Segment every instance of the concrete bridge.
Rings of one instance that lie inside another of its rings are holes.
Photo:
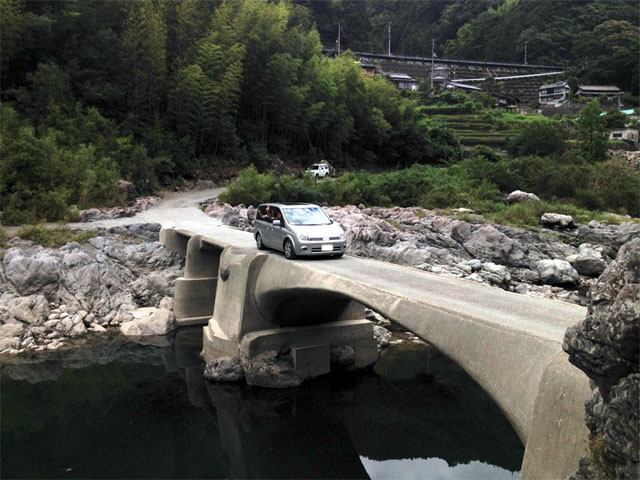
[[[242,353],[250,358],[272,349],[291,352],[296,370],[306,377],[321,374],[328,370],[330,347],[345,344],[354,348],[356,364],[367,365],[376,354],[371,325],[362,316],[362,305],[368,306],[424,339],[460,365],[491,396],[507,417],[525,446],[521,478],[564,478],[576,469],[579,458],[587,453],[587,429],[584,423],[584,400],[591,394],[587,377],[569,363],[561,347],[564,330],[585,317],[585,308],[560,302],[528,297],[465,281],[443,277],[387,263],[356,258],[287,261],[282,254],[258,252],[250,234],[221,227],[203,227],[198,232],[178,229],[162,229],[161,241],[169,248],[186,256],[185,277],[177,280],[174,309],[180,325],[205,324],[203,353],[206,359]]]

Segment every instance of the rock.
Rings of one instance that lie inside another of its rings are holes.
[[[576,227],[575,221],[572,216],[553,213],[544,213],[541,218],[541,225],[554,229],[564,230],[565,229],[572,229]]]
[[[569,355],[569,361],[585,372],[596,386],[586,405],[586,418],[590,433],[591,456],[581,460],[579,470],[572,478],[586,478],[587,474],[594,478],[637,478],[640,473],[640,428],[639,409],[640,387],[640,237],[623,245],[614,261],[606,269],[588,293],[589,304],[585,320],[567,330],[562,347]]]
[[[478,274],[483,278],[487,279],[491,284],[499,286],[505,288],[509,286],[511,282],[511,275],[506,267],[502,265],[498,265],[490,262],[484,262],[481,269]]]
[[[233,382],[242,380],[244,377],[241,361],[239,356],[232,357],[224,357],[218,358],[206,364],[204,372],[204,377],[209,380],[216,381],[228,381]]]
[[[387,326],[391,324],[391,322],[375,311],[365,307],[365,318],[370,321],[374,322],[376,325]]]
[[[467,264],[471,269],[473,271],[477,271],[481,269],[482,267],[482,263],[480,260],[476,259],[472,259],[467,262]]]
[[[0,352],[11,350],[16,350],[20,348],[21,342],[19,337],[11,337],[7,338],[0,338]]]
[[[541,260],[536,264],[536,269],[541,283],[552,285],[576,285],[579,281],[579,274],[567,261],[555,259],[557,260]]]
[[[596,478],[634,479],[639,478],[640,468],[640,374],[632,374],[620,380],[618,384],[610,389],[609,401],[605,401],[597,387],[586,403],[586,422],[591,432],[590,437],[590,443],[592,451],[592,458],[597,459],[592,466]]]
[[[332,366],[336,366],[340,368],[350,368],[354,367],[355,363],[355,352],[354,348],[350,345],[332,345],[330,349],[330,361]]]
[[[484,225],[477,228],[465,222],[457,222],[452,229],[452,236],[456,241],[460,242],[467,251],[476,258],[486,261],[513,266],[526,266],[526,248],[518,242],[515,242],[491,225]]]
[[[541,202],[540,198],[536,195],[532,193],[529,193],[517,190],[510,193],[507,198],[507,203],[517,203],[529,201]]]
[[[588,244],[581,244],[579,247],[579,251],[577,254],[566,257],[566,259],[576,270],[579,274],[589,276],[599,276],[606,268],[607,264],[601,250],[594,248]]]
[[[257,208],[252,205],[250,205],[247,209],[247,219],[250,224],[253,225],[257,215]]]
[[[21,323],[7,323],[9,324],[0,325],[0,338],[4,338],[21,337],[25,330],[25,326]]]
[[[45,322],[49,315],[49,306],[46,298],[42,295],[31,295],[27,297],[18,297],[10,299],[8,303],[8,312],[16,319],[24,323],[31,325],[38,325]]]
[[[98,333],[102,333],[107,332],[107,329],[98,324],[94,323],[92,324],[91,324],[88,330],[94,332]]]
[[[10,248],[5,254],[3,261],[4,273],[7,279],[15,288],[20,295],[28,295],[37,293],[46,294],[51,294],[57,290],[60,279],[60,264],[59,259],[44,252],[38,252],[31,256],[27,256],[23,251],[18,248]]]
[[[623,245],[615,261],[608,267],[588,293],[589,305],[587,316],[583,322],[568,329],[564,341],[563,347],[569,354],[569,360],[595,381],[605,399],[607,399],[609,390],[620,378],[639,371],[640,313],[640,238]]]
[[[250,360],[245,357],[241,357],[242,366],[247,384],[252,385],[265,387],[280,388],[294,387],[301,384],[303,379],[296,374],[291,356],[287,355],[281,356],[276,350],[269,350],[258,355]]]
[[[173,297],[166,296],[161,299],[159,303],[158,307],[161,308],[173,311],[173,307],[174,303]]]
[[[136,310],[132,312],[133,320],[122,324],[120,331],[126,336],[131,336],[166,335],[177,327],[173,312],[166,309],[160,309],[152,307],[144,307]]]
[[[390,343],[391,337],[391,332],[383,327],[378,325],[374,325],[373,330],[374,337],[377,343],[377,348],[379,353],[384,349],[388,347]]]
[[[100,210],[96,208],[82,210],[80,210],[80,221],[83,222],[88,222],[95,221],[103,218]]]

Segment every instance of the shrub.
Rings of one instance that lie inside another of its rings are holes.
[[[93,231],[73,232],[65,226],[60,224],[54,228],[50,229],[41,224],[36,225],[30,225],[21,227],[18,231],[16,235],[24,240],[29,240],[39,245],[52,248],[59,247],[69,242],[75,241],[81,243],[96,236],[97,232]]]
[[[536,121],[527,125],[512,139],[507,144],[507,148],[510,154],[514,156],[530,155],[541,156],[545,156],[562,154],[566,148],[567,135],[565,129],[561,128],[559,123],[551,121]]]

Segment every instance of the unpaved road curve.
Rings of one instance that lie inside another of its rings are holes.
[[[164,227],[170,227],[187,228],[200,230],[204,227],[221,227],[220,221],[208,216],[199,209],[199,203],[209,199],[217,198],[225,189],[220,188],[194,191],[168,192],[163,194],[162,200],[156,205],[143,212],[139,213],[132,217],[125,217],[108,220],[102,220],[90,222],[74,222],[67,225],[70,229],[77,229],[86,230],[104,227],[105,228],[136,223],[159,223]],[[10,235],[15,235],[19,227],[4,227]],[[52,228],[58,224],[49,223],[45,226]]]

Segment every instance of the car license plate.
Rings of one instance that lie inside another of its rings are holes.
[[[326,244],[322,245],[322,251],[333,251],[333,245],[329,244]]]

